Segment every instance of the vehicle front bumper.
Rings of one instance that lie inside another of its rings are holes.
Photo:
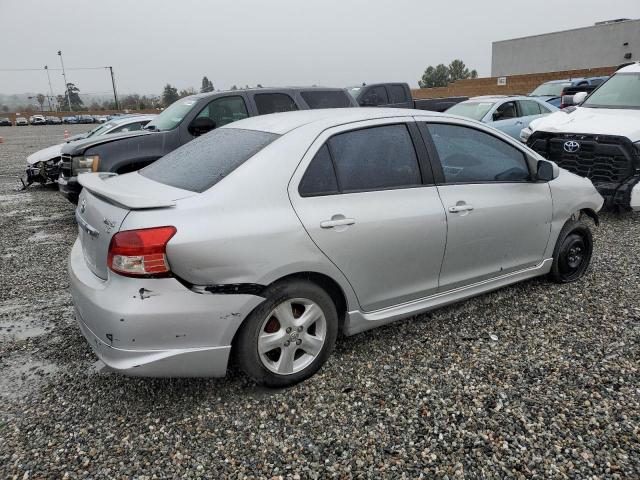
[[[233,337],[244,319],[264,298],[252,295],[220,295],[195,293],[173,278],[149,279],[130,278],[111,273],[106,281],[98,277],[87,267],[80,242],[76,240],[71,253],[68,266],[75,312],[81,331],[96,354],[109,368],[128,375],[170,377],[225,376]]]
[[[82,187],[77,180],[77,176],[70,177],[66,177],[63,172],[59,174],[58,181],[58,186],[60,194],[61,194],[71,202],[77,204],[79,195]]]

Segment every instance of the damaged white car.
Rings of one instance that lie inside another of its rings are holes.
[[[62,147],[68,143],[86,138],[111,134],[140,130],[157,115],[135,115],[119,117],[98,126],[87,132],[70,137],[60,144],[54,145],[38,151],[28,156],[27,159],[26,180],[22,180],[24,189],[33,183],[44,184],[57,181],[61,167],[61,153]]]

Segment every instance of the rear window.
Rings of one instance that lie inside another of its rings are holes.
[[[346,92],[340,91],[307,91],[305,92],[301,92],[301,96],[311,109],[334,108],[343,108],[352,106]]]
[[[220,128],[200,137],[169,153],[152,164],[139,171],[140,174],[152,180],[174,187],[200,193],[210,188],[232,172],[243,163],[279,137],[279,135],[267,132],[228,128]]]
[[[285,112],[298,110],[294,100],[289,95],[281,93],[262,93],[254,95],[254,99],[259,115],[262,115],[274,113]]]

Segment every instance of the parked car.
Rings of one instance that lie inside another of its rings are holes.
[[[581,93],[574,94],[574,100],[578,105],[531,123],[528,129],[522,130],[522,137],[535,151],[566,169],[590,179],[604,198],[606,208],[617,210],[640,210],[640,113],[640,63],[635,63],[619,70],[591,94]]]
[[[55,116],[47,116],[46,119],[47,124],[52,125],[58,125],[62,123],[61,119],[59,117]]]
[[[75,124],[79,123],[78,120],[79,119],[75,116],[64,116],[62,119],[62,123],[67,124]]]
[[[83,124],[90,124],[95,123],[93,116],[89,115],[78,115],[77,118],[78,123]]]
[[[351,94],[361,107],[381,107],[412,108],[432,111],[443,112],[455,104],[468,99],[468,97],[453,97],[430,99],[413,99],[409,85],[405,83],[377,83],[375,84],[364,84],[361,86],[350,87],[346,90]]]
[[[0,126],[12,126],[13,124],[11,120],[7,117],[0,117]]]
[[[292,110],[357,106],[356,102],[343,89],[333,88],[311,87],[307,88],[285,88],[279,89],[261,88],[236,91],[203,93],[183,98],[175,102],[149,123],[144,131],[115,136],[88,139],[65,146],[62,153],[63,166],[58,182],[60,193],[73,202],[77,202],[78,194],[82,187],[77,181],[77,174],[92,171],[123,173],[140,169],[180,146],[203,134],[232,122],[251,116]]]
[[[522,128],[528,126],[531,121],[558,110],[557,108],[539,99],[523,96],[479,96],[460,103],[448,109],[446,113],[462,116],[485,123],[506,133],[512,137],[518,139]]]
[[[558,108],[565,108],[562,104],[562,96],[567,95],[570,91],[575,93],[574,89],[578,88],[582,91],[592,91],[605,81],[609,77],[603,76],[593,77],[572,79],[556,80],[546,82],[542,84],[529,94],[529,96],[536,97],[545,101]]]
[[[95,123],[104,123],[108,121],[107,116],[103,115],[95,115],[94,118]]]
[[[64,143],[51,146],[36,152],[27,157],[26,179],[22,181],[24,188],[36,182],[43,184],[57,181],[61,170],[61,152],[63,147],[69,143],[88,138],[93,138],[111,134],[139,131],[157,116],[155,115],[133,115],[119,117],[107,123],[101,124],[87,132],[69,137]]]
[[[16,120],[15,125],[18,126],[28,126],[29,124],[28,120],[26,118],[22,117],[17,117]]]
[[[274,387],[287,386],[313,375],[329,357],[339,331],[350,335],[529,278],[549,274],[552,280],[563,283],[579,280],[589,266],[593,242],[589,226],[575,219],[582,213],[595,217],[603,201],[589,181],[558,168],[515,140],[483,124],[458,117],[405,109],[349,109],[292,112],[245,119],[225,126],[180,147],[140,171],[122,175],[91,173],[78,176],[83,188],[76,214],[80,230],[69,260],[72,295],[80,328],[94,352],[108,367],[126,374],[148,376],[224,376],[230,355],[234,355],[241,369],[257,382]]]
[[[45,125],[48,123],[43,115],[34,115],[29,118],[29,123],[32,125]]]

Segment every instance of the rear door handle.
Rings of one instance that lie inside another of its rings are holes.
[[[464,205],[449,206],[448,211],[451,213],[457,213],[467,211],[471,211],[475,208],[471,205],[464,204]]]
[[[320,223],[320,227],[325,229],[332,228],[340,226],[345,226],[352,225],[356,223],[355,219],[351,218],[341,218],[339,219],[335,219],[323,221]]]

